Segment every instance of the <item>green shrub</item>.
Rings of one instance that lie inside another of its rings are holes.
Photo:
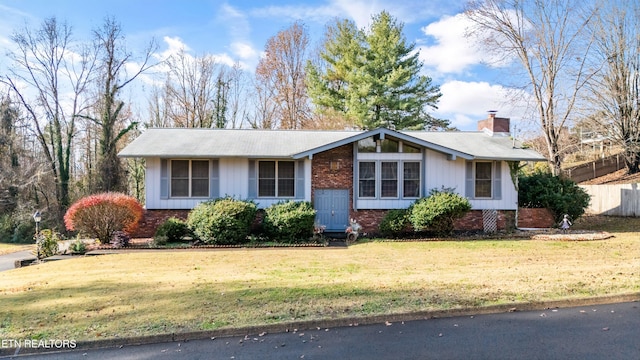
[[[304,201],[287,201],[274,204],[265,209],[264,222],[264,229],[268,237],[277,242],[286,243],[298,243],[311,241],[314,233],[314,224],[316,212],[310,202]]]
[[[381,221],[379,225],[379,230],[381,235],[387,237],[399,237],[406,233],[411,224],[409,216],[410,214],[407,209],[394,209],[388,211]]]
[[[19,217],[9,214],[0,215],[0,242],[23,243],[34,243],[35,227],[35,222],[27,220],[23,222],[19,220]]]
[[[189,214],[187,221],[188,226],[199,239],[208,244],[216,244],[221,245],[245,243],[250,232],[251,226],[255,218],[257,208],[256,204],[250,201],[242,201],[228,197],[207,202],[199,203]]]
[[[583,215],[590,202],[590,196],[585,190],[581,188],[572,180],[555,176],[549,173],[535,172],[534,174],[519,177],[519,206],[527,208],[547,208],[552,212],[557,224],[561,221],[564,214],[568,214],[571,219],[574,220]]]
[[[472,209],[468,199],[456,193],[449,191],[432,190],[428,197],[419,199],[410,207],[410,220],[415,230],[422,230],[427,229],[435,232],[437,235],[442,236],[451,234],[454,228],[454,221],[463,216]]]
[[[9,214],[0,215],[0,242],[8,242],[12,239],[15,227],[15,225],[11,215]]]
[[[111,242],[116,231],[123,231],[129,234],[135,232],[142,217],[144,212],[143,208],[135,198],[119,193],[110,192],[92,195],[83,198],[74,203],[65,213],[64,220],[67,230],[75,230],[96,237],[104,244]]]
[[[58,251],[58,242],[60,239],[57,233],[49,229],[41,230],[37,237],[36,243],[37,247],[37,254],[39,259],[50,257],[56,255]]]
[[[82,240],[78,239],[77,240],[70,244],[69,249],[72,253],[78,254],[82,254],[86,253],[86,245]]]
[[[14,229],[13,234],[10,241],[13,243],[33,243],[34,239],[35,229],[35,224],[31,221],[32,222],[26,221],[28,222],[21,222],[16,225]]]
[[[162,245],[168,242],[176,242],[180,241],[183,237],[191,235],[186,221],[175,217],[171,217],[162,223],[156,230],[154,236],[154,240],[157,245]]]

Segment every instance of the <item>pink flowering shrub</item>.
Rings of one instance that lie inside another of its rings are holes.
[[[111,240],[115,232],[122,231],[131,234],[137,230],[139,222],[142,218],[144,211],[142,207],[136,199],[121,193],[110,192],[91,195],[83,198],[74,203],[67,211],[64,217],[65,226],[68,230],[75,231],[98,238],[102,244],[108,244]]]

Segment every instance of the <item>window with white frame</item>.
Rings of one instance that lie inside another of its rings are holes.
[[[420,161],[380,161],[359,161],[358,166],[358,194],[359,198],[379,198],[383,199],[402,198],[416,198],[420,196],[420,188],[421,182],[420,165]]]
[[[171,197],[209,197],[209,160],[171,160]]]
[[[420,195],[420,162],[403,162],[403,197],[408,198],[418,198]]]
[[[398,198],[398,162],[387,162],[383,161],[381,164],[381,198]]]
[[[372,161],[363,161],[359,163],[359,197],[364,198],[374,198],[376,195],[376,162]]]
[[[390,138],[375,140],[374,137],[369,137],[358,141],[358,153],[421,153],[421,149],[417,147],[413,146],[406,142]]]
[[[476,162],[475,165],[475,195],[474,193],[475,198],[492,198],[492,162]]]
[[[258,197],[294,197],[295,191],[295,162],[291,161],[258,161]]]

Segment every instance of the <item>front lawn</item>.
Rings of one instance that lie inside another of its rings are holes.
[[[474,241],[374,242],[353,245],[346,249],[324,248],[142,251],[124,254],[81,257],[2,272],[0,279],[0,338],[11,339],[37,338],[86,340],[194,331],[319,319],[347,318],[419,311],[454,309],[533,301],[545,301],[609,295],[640,293],[640,220],[630,219],[635,225],[618,225],[596,229],[611,231],[616,237],[597,241],[480,240]],[[592,221],[579,226],[594,226]]]

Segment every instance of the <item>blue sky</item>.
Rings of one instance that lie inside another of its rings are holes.
[[[253,71],[263,51],[267,39],[299,19],[308,27],[312,47],[321,39],[326,24],[336,17],[353,19],[360,28],[366,28],[372,16],[385,9],[404,25],[404,33],[408,41],[416,44],[424,64],[423,71],[439,85],[443,94],[434,116],[448,119],[461,130],[475,130],[477,120],[485,118],[488,110],[498,110],[498,116],[511,117],[513,125],[523,121],[525,110],[510,103],[505,88],[504,73],[495,62],[490,66],[485,64],[491,60],[490,52],[480,49],[463,36],[467,23],[461,15],[466,0],[301,0],[297,1],[201,0],[111,0],[107,1],[75,0],[0,0],[0,47],[3,53],[11,49],[10,34],[26,25],[37,27],[44,18],[55,16],[60,20],[65,20],[74,28],[74,36],[79,39],[89,39],[93,28],[100,26],[106,16],[112,16],[121,23],[130,51],[140,50],[154,37],[159,45],[158,56],[165,56],[183,47],[194,56],[214,54],[220,62],[231,63],[239,61],[249,71]],[[0,60],[0,67],[7,66],[8,59],[4,55]]]

